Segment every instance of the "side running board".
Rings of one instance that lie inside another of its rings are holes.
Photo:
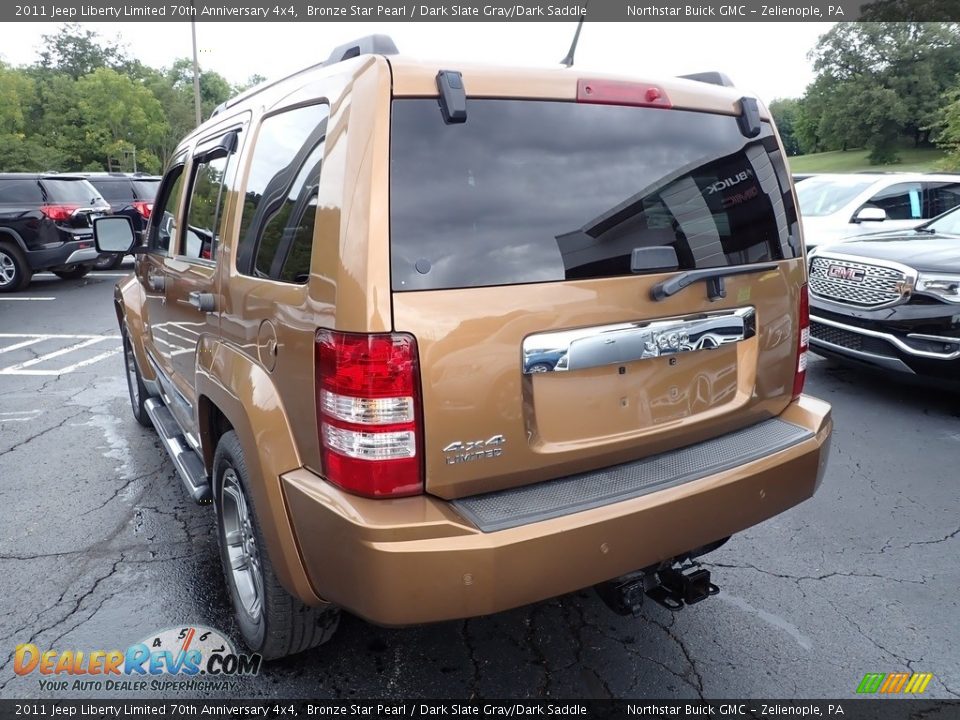
[[[202,460],[187,443],[180,427],[173,415],[158,398],[149,398],[144,404],[147,413],[156,429],[163,444],[175,465],[187,491],[193,500],[200,504],[211,503],[212,496],[210,479],[207,475]]]

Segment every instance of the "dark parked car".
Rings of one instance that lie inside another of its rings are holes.
[[[85,176],[110,205],[114,214],[121,214],[130,217],[135,233],[139,236],[145,228],[149,219],[157,189],[161,178],[140,173],[131,174],[119,173],[91,173]],[[94,265],[94,269],[103,270],[116,269],[125,257],[121,254],[105,253],[100,255]]]
[[[93,186],[84,177],[52,174],[0,174],[0,293],[16,291],[27,287],[35,271],[50,270],[64,279],[78,279],[88,273],[98,256],[93,241],[92,222],[95,217],[109,213],[110,207]]]
[[[817,248],[810,256],[811,349],[819,354],[921,378],[945,386],[957,386],[960,379],[960,207],[915,228],[874,234],[838,245]]]

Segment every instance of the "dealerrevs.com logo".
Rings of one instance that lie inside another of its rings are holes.
[[[240,684],[233,679],[238,677],[256,675],[262,663],[261,654],[237,654],[230,640],[217,630],[200,626],[165,629],[129,646],[126,650],[74,650],[42,649],[31,643],[17,645],[14,654],[14,672],[20,676],[37,675],[41,690],[60,691],[101,691],[236,690]]]

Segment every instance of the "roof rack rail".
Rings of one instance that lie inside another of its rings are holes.
[[[323,64],[324,66],[331,65],[365,54],[394,55],[398,53],[397,47],[390,36],[383,34],[374,34],[353,40],[347,43],[337,46]]]
[[[314,68],[329,66],[365,54],[392,55],[398,54],[398,49],[390,36],[383,34],[374,34],[356,39],[338,46],[333,50],[327,60],[299,71],[303,72]],[[210,116],[211,118],[240,101],[276,84],[286,78],[279,79],[262,83],[239,94],[227,100],[215,107]]]
[[[731,79],[725,73],[717,71],[709,71],[683,75],[678,76],[682,79],[686,79],[711,84],[727,87],[733,87],[735,86]]]

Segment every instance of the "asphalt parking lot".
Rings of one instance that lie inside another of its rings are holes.
[[[490,617],[405,629],[383,629],[346,615],[335,638],[321,649],[267,665],[258,677],[244,679],[227,695],[263,698],[468,697],[851,698],[865,672],[933,672],[926,697],[960,697],[960,504],[957,468],[960,457],[960,397],[914,388],[814,359],[808,372],[807,392],[832,402],[836,427],[826,479],[814,499],[735,538],[707,559],[721,592],[716,598],[674,614],[648,602],[640,619],[616,617],[588,590]],[[183,624],[206,624],[239,640],[221,578],[211,509],[191,503],[154,433],[137,425],[130,414],[111,297],[116,274],[92,274],[77,282],[40,274],[26,292],[0,298],[0,667],[0,698],[77,697],[86,693],[41,691],[36,675],[20,678],[12,672],[14,646],[31,641],[43,649],[120,649],[154,631]],[[130,698],[127,692],[85,694]]]

